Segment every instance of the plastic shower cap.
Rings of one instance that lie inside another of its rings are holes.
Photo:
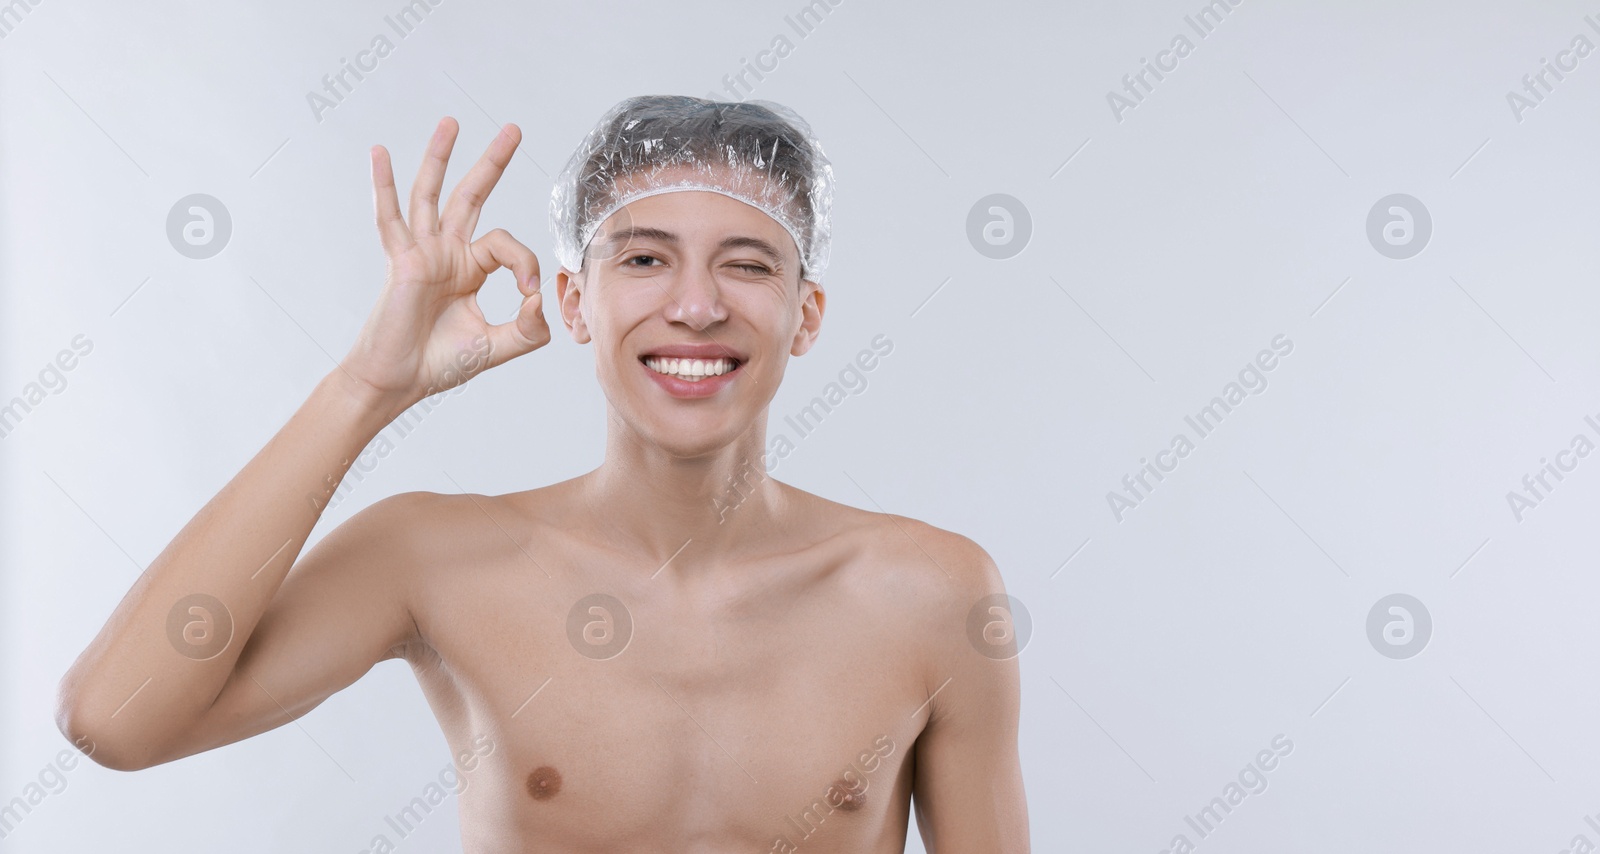
[[[785,228],[798,246],[803,278],[820,283],[831,249],[831,209],[834,185],[831,165],[807,123],[793,110],[771,101],[722,102],[687,96],[655,95],[626,98],[606,112],[578,147],[555,182],[551,202],[551,225],[556,237],[556,259],[569,270],[580,271],[589,243],[604,220],[631,201],[661,193],[693,190],[714,191],[759,208]]]

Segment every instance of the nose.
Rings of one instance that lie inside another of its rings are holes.
[[[691,264],[681,268],[683,272],[666,287],[668,299],[666,307],[666,316],[669,321],[686,324],[700,332],[728,318],[728,312],[722,301],[719,283],[711,272],[698,265]]]

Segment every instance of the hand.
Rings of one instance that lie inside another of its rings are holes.
[[[448,116],[438,124],[410,195],[409,223],[402,219],[389,154],[381,144],[371,150],[376,220],[388,267],[384,291],[340,369],[379,405],[392,408],[395,415],[424,397],[455,387],[480,372],[547,344],[552,334],[542,312],[539,261],[533,252],[503,229],[496,228],[474,241],[472,237],[484,201],[497,183],[522,137],[516,124],[506,124],[448,198],[441,217],[437,207],[443,179],[459,126]],[[475,298],[488,275],[503,266],[512,270],[523,299],[515,319],[498,325],[488,324]]]

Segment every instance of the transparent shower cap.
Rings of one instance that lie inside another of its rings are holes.
[[[630,202],[661,193],[692,190],[717,192],[756,207],[778,222],[794,239],[802,262],[802,278],[820,283],[831,249],[831,208],[834,186],[832,167],[806,121],[788,107],[769,101],[722,102],[687,96],[653,95],[627,98],[607,111],[578,147],[555,182],[550,209],[558,262],[571,271],[580,271],[590,242],[603,221]]]

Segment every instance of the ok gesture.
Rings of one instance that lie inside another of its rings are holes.
[[[444,176],[459,126],[448,116],[437,125],[409,197],[409,217],[402,218],[389,154],[381,144],[371,150],[376,222],[387,261],[387,274],[383,292],[341,368],[395,415],[422,398],[458,385],[480,372],[545,345],[552,336],[542,311],[539,262],[533,251],[499,227],[473,240],[482,206],[500,178],[522,138],[515,123],[504,126],[481,157],[451,193],[441,215],[438,206]],[[489,274],[502,267],[512,270],[523,299],[515,318],[500,325],[489,325],[475,298]]]

